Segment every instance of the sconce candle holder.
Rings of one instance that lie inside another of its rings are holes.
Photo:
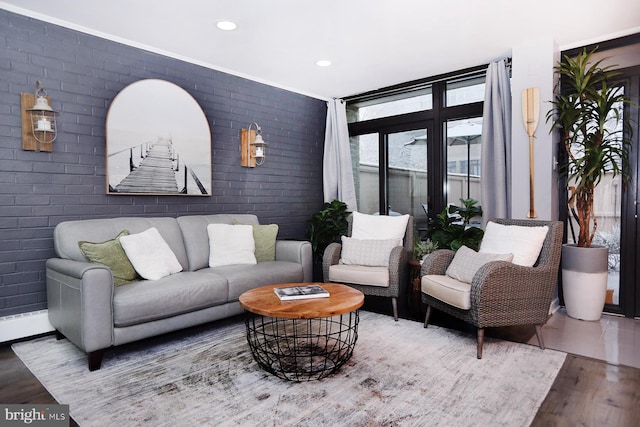
[[[40,81],[37,81],[37,85],[35,94],[21,93],[22,129],[22,150],[52,152],[52,142],[57,138],[57,130],[56,115],[59,113],[50,107],[50,99]]]
[[[266,149],[268,144],[262,139],[261,128],[258,124],[254,122],[249,125],[248,129],[241,129],[241,141],[240,146],[241,162],[241,166],[246,167],[255,167],[263,164],[266,158]],[[252,130],[255,125],[256,130]]]

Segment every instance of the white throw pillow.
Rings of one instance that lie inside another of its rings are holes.
[[[479,252],[486,253],[513,253],[513,264],[531,267],[534,265],[538,258],[544,241],[549,230],[548,226],[535,227],[511,225],[504,225],[489,221],[486,228],[481,244]]]
[[[172,250],[154,226],[142,232],[120,237],[120,242],[126,254],[137,273],[143,278],[149,280],[157,280],[163,277],[182,271],[182,267]]]
[[[511,262],[514,257],[513,253],[503,254],[481,253],[474,250],[463,245],[457,251],[452,261],[446,271],[446,275],[462,282],[471,283],[476,272],[485,264],[492,261],[506,261]]]
[[[248,264],[256,264],[257,262],[255,255],[255,243],[253,233],[253,227],[250,225],[208,224],[207,229],[209,240],[210,249],[209,262],[209,267],[217,267],[229,265]]]
[[[342,236],[342,246],[340,263],[348,265],[377,266],[383,266],[388,267],[390,254],[393,248],[402,244],[402,239],[372,240],[361,240]]]
[[[406,229],[409,217],[408,214],[398,216],[372,215],[364,214],[357,212],[353,212],[353,220],[351,237],[356,239],[365,240],[373,240],[404,239]]]

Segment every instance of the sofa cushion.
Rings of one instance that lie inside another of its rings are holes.
[[[227,280],[223,277],[213,274],[204,274],[197,272],[181,272],[160,279],[154,282],[146,281],[137,281],[115,289],[113,307],[114,323],[116,327],[130,326],[170,317],[180,314],[222,304],[227,302],[228,292]]]
[[[196,271],[204,268],[208,268],[210,248],[208,235],[206,229],[208,224],[259,224],[257,216],[249,214],[240,214],[236,215],[224,214],[213,214],[211,215],[191,215],[178,217],[177,222],[184,238],[184,243],[188,257],[188,271]]]
[[[181,271],[182,267],[175,255],[155,227],[151,227],[143,232],[121,237],[120,242],[124,250],[135,269],[142,278],[149,280],[157,280],[161,278]]]
[[[368,215],[357,212],[353,212],[353,219],[351,237],[358,239],[374,239],[378,240],[385,239],[404,239],[405,234],[409,218],[408,214],[396,216],[376,215]]]
[[[280,261],[274,261],[272,262],[264,262],[251,265],[234,265],[203,269],[199,271],[204,273],[208,272],[226,278],[228,282],[229,294],[229,301],[236,301],[243,292],[258,287],[268,285],[284,283],[295,283],[304,281],[304,274],[302,265],[294,262]]]
[[[513,258],[513,254],[502,254],[480,253],[463,245],[457,251],[452,261],[446,271],[446,275],[460,281],[467,283],[471,283],[476,272],[485,264],[492,261],[506,261],[511,262]]]
[[[277,224],[257,225],[252,225],[255,245],[255,255],[257,262],[275,261],[276,252],[276,241],[279,228]]]
[[[254,254],[255,248],[255,244],[253,234],[253,227],[249,225],[210,224],[206,226],[209,239],[210,250],[208,267],[217,267],[229,265],[244,264],[256,264],[256,258]]]
[[[342,243],[340,263],[348,265],[356,265],[371,266],[388,267],[390,254],[393,248],[402,245],[402,239],[365,240],[350,238],[345,236],[341,236]]]
[[[122,230],[128,230],[130,234],[140,233],[152,227],[156,227],[184,269],[189,265],[181,231],[175,218],[169,217],[151,217],[147,218],[137,217],[119,217],[117,218],[94,219],[67,221],[59,223],[54,230],[54,246],[56,254],[61,258],[86,262],[86,259],[78,245],[78,241],[86,241],[99,242],[111,239]],[[205,241],[207,240],[206,232],[203,232]]]
[[[119,241],[120,236],[130,235],[128,230],[123,230],[113,239],[102,242],[92,242],[82,241],[78,242],[79,247],[88,260],[93,263],[97,263],[105,265],[111,270],[115,287],[126,284],[137,279],[138,275],[128,258]]]
[[[462,282],[446,275],[426,275],[421,278],[421,291],[437,299],[455,307],[465,310],[469,310],[471,306],[471,302],[470,298],[471,292],[471,284]]]
[[[539,226],[535,227],[512,225],[504,225],[489,221],[486,228],[481,244],[479,252],[494,253],[513,253],[513,263],[519,265],[531,267],[535,264],[538,258],[543,244],[549,229],[549,226]]]
[[[389,271],[388,267],[373,267],[357,265],[352,265],[336,264],[329,267],[329,282],[348,283],[372,286],[389,287]]]

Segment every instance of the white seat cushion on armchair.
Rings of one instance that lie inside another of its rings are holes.
[[[389,269],[386,267],[377,267],[354,265],[336,264],[329,267],[329,282],[347,283],[363,285],[385,287],[389,287]]]
[[[426,275],[421,277],[421,291],[431,296],[452,306],[468,311],[471,307],[470,293],[471,289],[471,284],[462,282],[446,275]]]

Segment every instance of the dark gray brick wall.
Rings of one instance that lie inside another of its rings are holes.
[[[5,11],[0,10],[0,316],[46,309],[45,260],[53,255],[52,231],[56,224],[65,220],[122,216],[172,216],[208,213],[256,213],[263,223],[278,223],[281,237],[303,239],[306,233],[308,219],[322,204],[322,161],[326,106],[323,101],[106,40]],[[146,78],[164,79],[181,86],[200,104],[209,122],[212,133],[212,197],[105,195],[105,125],[107,112],[112,99],[128,84]],[[53,108],[61,112],[58,120],[59,134],[52,153],[22,151],[21,146],[20,92],[34,92],[36,80],[42,81],[52,99]],[[266,164],[250,170],[239,165],[239,132],[254,120],[260,124],[269,147]]]

